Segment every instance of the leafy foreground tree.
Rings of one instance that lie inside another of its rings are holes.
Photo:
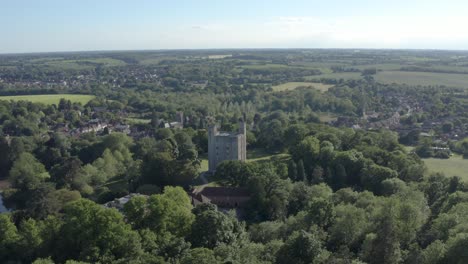
[[[22,153],[14,163],[10,171],[10,180],[15,188],[22,190],[32,190],[38,188],[38,186],[50,177],[43,164],[42,164],[31,154],[26,152]]]
[[[114,209],[110,210],[105,208],[86,199],[82,199],[75,202],[70,203],[64,210],[63,224],[60,230],[60,234],[58,246],[56,253],[56,260],[63,261],[70,259],[91,262],[99,262],[108,263],[116,260],[127,261],[137,259],[142,252],[140,238],[137,232],[131,230],[131,226],[125,223],[122,215]]]
[[[295,232],[285,243],[280,249],[277,256],[276,262],[279,264],[284,264],[295,263],[299,264],[316,263],[324,262],[327,258],[329,254],[323,247],[321,241],[313,234],[309,233],[305,231]]]
[[[211,204],[203,204],[196,207],[194,211],[196,218],[192,225],[192,231],[189,239],[195,247],[204,247],[212,249],[222,244],[230,245],[240,243],[246,239],[246,235],[244,225],[238,222],[234,215],[227,215],[217,210],[216,206]]]

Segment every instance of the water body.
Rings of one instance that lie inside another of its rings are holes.
[[[6,207],[5,207],[3,203],[3,199],[1,193],[0,194],[0,213],[6,212],[8,211]]]

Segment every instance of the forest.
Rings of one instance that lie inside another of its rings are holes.
[[[468,53],[459,51],[357,50],[280,50],[211,50],[67,53],[0,55],[0,209],[0,263],[208,263],[292,263],[447,264],[468,262],[468,84],[463,81],[468,71]],[[239,119],[247,123],[247,161],[227,160],[218,165],[215,173],[206,172],[209,126],[216,124],[223,131],[237,131]],[[211,203],[194,204],[191,192],[203,186],[246,190],[250,196],[245,208],[225,210]],[[132,197],[121,208],[109,208],[108,204],[127,196]],[[54,98],[37,100],[37,95]],[[421,81],[421,74],[432,77]]]

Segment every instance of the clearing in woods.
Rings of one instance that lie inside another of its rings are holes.
[[[466,182],[468,182],[468,159],[464,159],[459,155],[454,155],[448,159],[444,159],[428,158],[423,159],[430,172],[440,172],[444,174],[449,177],[454,176],[458,176],[462,178]]]
[[[309,87],[314,88],[322,92],[324,92],[328,90],[330,88],[334,86],[332,85],[325,84],[321,83],[303,82],[288,82],[283,84],[277,85],[272,87],[274,91],[285,91],[292,90],[296,89],[300,87]]]
[[[48,95],[29,95],[7,96],[0,96],[0,100],[28,101],[35,103],[42,103],[48,105],[54,104],[58,105],[62,98],[72,101],[70,102],[75,102],[80,103],[84,105],[96,97],[92,95],[70,94],[50,94]]]

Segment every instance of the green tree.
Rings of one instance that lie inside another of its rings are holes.
[[[364,168],[362,172],[361,183],[365,188],[374,192],[377,194],[382,194],[382,181],[389,179],[397,178],[398,174],[397,172],[389,168],[373,164],[372,165]]]
[[[209,249],[205,248],[195,248],[190,250],[188,255],[183,258],[182,257],[181,264],[215,264],[220,262],[216,259],[216,258],[213,251]]]
[[[459,233],[449,239],[446,244],[446,251],[444,256],[441,262],[445,264],[446,263],[460,264],[468,262],[468,256],[467,252],[468,242],[468,233]]]
[[[96,262],[127,261],[134,259],[138,259],[141,253],[141,248],[140,239],[137,233],[131,230],[131,226],[125,223],[122,215],[114,209],[107,209],[86,199],[81,199],[68,204],[64,209],[63,224],[60,231],[60,242],[56,250],[56,260],[63,261],[70,258],[82,261]]]
[[[321,227],[328,227],[332,222],[335,215],[334,207],[331,201],[321,198],[314,198],[309,201],[306,209],[307,213],[307,220],[312,224],[317,225]]]
[[[320,150],[320,141],[316,138],[312,136],[308,136],[298,143],[290,148],[290,152],[294,161],[303,160],[307,168],[311,168],[318,161]]]
[[[142,197],[133,197],[123,208],[129,222],[136,228],[148,228],[158,235],[160,234],[169,233],[178,237],[183,237],[189,234],[192,223],[194,220],[194,216],[191,211],[192,207],[190,199],[184,190],[179,187],[173,187],[167,186],[162,194],[153,195],[148,198]]]
[[[301,158],[297,163],[297,176],[296,180],[299,181],[305,181],[307,179],[303,161]]]
[[[288,164],[288,176],[292,181],[296,181],[297,177],[298,177],[297,174],[298,173],[296,161],[295,163],[294,160],[291,159]]]
[[[345,245],[349,248],[354,250],[358,248],[363,240],[369,224],[367,219],[365,210],[348,204],[346,205],[339,205],[335,207],[336,216],[333,220],[331,225],[328,231],[329,233],[329,241],[331,248],[338,249],[341,245]]]
[[[10,171],[10,181],[14,187],[23,190],[32,190],[36,188],[43,182],[50,177],[44,166],[31,154],[26,152],[22,153],[14,163]]]
[[[189,239],[194,247],[205,247],[211,249],[222,244],[228,244],[238,243],[245,239],[246,234],[244,229],[244,225],[238,222],[236,218],[232,215],[227,215],[218,211],[215,205],[207,204],[203,204],[194,208],[193,211],[196,217],[192,225],[192,231],[189,237]]]
[[[327,256],[327,251],[323,248],[321,240],[314,235],[305,231],[302,231],[294,233],[288,238],[283,246],[279,250],[277,254],[276,263],[283,264],[295,263],[300,264],[314,263],[314,261],[325,260]]]
[[[41,228],[40,224],[33,219],[28,219],[21,222],[19,229],[19,235],[20,237],[19,246],[22,252],[21,257],[23,260],[31,262],[32,260],[36,259],[40,247],[43,242],[41,235]]]
[[[216,169],[215,178],[221,181],[225,181],[228,185],[233,186],[245,186],[248,182],[253,173],[248,163],[236,160],[231,160],[227,161],[224,161],[219,164]]]
[[[284,219],[287,215],[287,205],[292,185],[289,179],[284,180],[279,177],[274,169],[274,164],[262,164],[259,168],[255,169],[254,175],[248,184],[250,193],[252,194],[248,212],[251,218],[258,218],[267,220]]]
[[[15,250],[17,249],[20,238],[18,231],[14,223],[12,222],[10,214],[2,213],[0,216],[0,262],[6,262],[9,260],[15,260],[16,257],[18,257]]]
[[[303,140],[306,135],[308,131],[308,130],[305,125],[299,124],[296,124],[289,126],[286,130],[284,134],[284,141],[287,147],[288,146],[293,146]]]

